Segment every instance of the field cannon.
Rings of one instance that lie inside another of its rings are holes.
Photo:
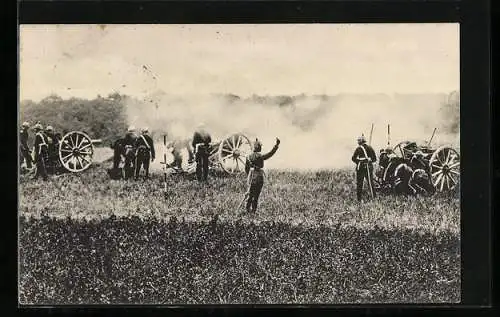
[[[452,191],[460,182],[460,156],[457,150],[448,146],[442,146],[435,149],[427,145],[417,145],[416,142],[408,141],[403,141],[393,147],[393,153],[404,160],[409,162],[413,156],[417,151],[421,151],[423,154],[423,159],[431,175],[433,184],[436,190],[440,192]]]
[[[235,133],[225,137],[220,141],[213,142],[209,146],[209,169],[214,170],[219,170],[231,175],[239,174],[244,172],[245,168],[246,157],[252,152],[252,144],[247,136],[241,133]],[[164,143],[166,147],[163,164],[165,164],[165,168],[173,168],[175,172],[184,172],[190,174],[195,173],[196,164],[194,161],[187,164],[181,169],[174,167],[172,156],[166,141],[166,137],[164,137]]]
[[[91,139],[86,133],[78,131],[73,131],[64,135],[60,141],[58,150],[59,162],[64,169],[70,172],[81,172],[89,168],[92,163],[92,159],[94,152],[94,144],[102,144],[102,139]]]
[[[392,153],[396,156],[398,164],[403,163],[411,165],[412,159],[419,153],[419,160],[426,170],[429,176],[431,182],[437,192],[446,192],[454,189],[460,184],[460,156],[457,150],[452,147],[446,145],[435,148],[431,147],[431,142],[437,129],[434,129],[432,136],[425,144],[418,144],[414,141],[410,141],[406,140],[398,143],[392,147]],[[379,175],[375,181],[380,187],[384,187],[389,167],[380,166]],[[388,124],[388,144],[390,144],[390,127]]]
[[[76,173],[81,172],[89,168],[92,163],[92,160],[94,152],[94,145],[103,143],[101,139],[91,139],[86,133],[79,131],[72,131],[62,136],[55,149],[56,153],[49,153],[45,163],[48,173],[58,173],[71,172]],[[30,173],[36,173],[36,164],[33,164],[31,169],[24,168]],[[34,152],[32,155],[32,159],[34,159]]]

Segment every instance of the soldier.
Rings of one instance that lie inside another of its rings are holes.
[[[135,166],[135,180],[137,180],[142,166],[144,166],[145,172],[145,179],[149,178],[149,171],[150,159],[152,163],[155,158],[155,152],[154,143],[152,139],[148,134],[149,133],[148,128],[143,128],[140,135],[137,139],[135,145],[136,150],[135,157],[136,155]]]
[[[247,197],[246,206],[246,212],[255,212],[257,208],[258,202],[259,197],[263,186],[264,180],[264,173],[263,169],[264,165],[264,161],[268,159],[274,155],[278,149],[280,141],[277,137],[276,139],[276,143],[271,151],[265,154],[261,154],[262,146],[261,142],[257,139],[254,144],[253,154],[252,152],[246,159],[245,170],[248,176],[247,181],[248,188],[246,193]]]
[[[45,134],[47,143],[48,157],[48,166],[46,166],[47,170],[50,174],[54,174],[55,172],[55,168],[56,160],[58,159],[58,155],[57,150],[58,143],[55,136],[53,127],[49,125],[45,128]]]
[[[373,187],[373,163],[376,162],[376,155],[373,149],[370,145],[366,144],[366,140],[364,136],[362,136],[357,138],[358,145],[352,157],[352,161],[356,164],[356,174],[357,194],[357,198],[360,202],[362,197],[363,183],[366,177],[371,196],[374,198],[375,194]]]
[[[411,165],[413,169],[421,169],[425,171],[429,170],[428,169],[428,165],[424,162],[424,154],[421,150],[417,150],[412,156],[412,157],[410,160],[410,165]]]
[[[400,163],[397,167],[394,172],[394,180],[393,178],[394,183],[393,187],[396,194],[401,194],[405,195],[410,194],[416,194],[415,188],[411,186],[411,180],[414,170],[408,164],[404,163]]]
[[[47,179],[46,163],[48,158],[48,152],[46,136],[44,135],[42,126],[39,122],[34,126],[35,136],[34,146],[35,156],[35,160],[37,169],[34,177],[36,180],[39,176],[43,176],[42,177],[45,182]]]
[[[32,158],[30,154],[28,143],[29,133],[29,123],[27,122],[23,122],[20,132],[20,166],[25,160],[27,169],[31,169],[32,165]]]
[[[126,134],[123,140],[123,154],[125,158],[124,168],[125,174],[125,179],[129,179],[133,173],[133,164],[135,154],[134,149],[136,142],[137,138],[135,134],[135,129],[132,125],[128,129]]]
[[[210,150],[209,148],[211,141],[211,137],[209,133],[204,129],[204,124],[200,124],[197,130],[193,135],[192,146],[194,150],[194,154],[196,162],[196,172],[198,181],[208,181],[208,170]]]

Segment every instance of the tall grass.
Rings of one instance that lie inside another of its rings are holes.
[[[85,173],[63,175],[46,182],[20,179],[20,301],[24,303],[49,304],[106,303],[196,304],[223,303],[317,303],[458,302],[460,295],[460,238],[459,199],[455,193],[427,198],[411,198],[383,196],[360,206],[355,200],[353,178],[350,171],[323,171],[302,173],[287,171],[269,171],[257,214],[245,215],[235,209],[243,197],[245,182],[243,177],[211,177],[209,185],[200,185],[189,177],[171,176],[168,181],[168,194],[164,196],[162,178],[158,175],[147,181],[110,181],[102,166],[96,164]]]

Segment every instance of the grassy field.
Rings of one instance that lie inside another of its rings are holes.
[[[247,215],[236,210],[245,190],[244,177],[213,177],[208,185],[201,185],[186,176],[173,175],[168,179],[168,195],[163,194],[162,175],[156,175],[149,181],[110,181],[103,165],[97,164],[79,175],[63,175],[46,182],[20,179],[20,299],[22,303],[152,303],[156,304],[183,303],[402,303],[458,302],[460,298],[460,211],[458,194],[454,193],[426,198],[381,197],[362,205],[356,204],[352,170],[310,172],[269,171],[257,214]]]

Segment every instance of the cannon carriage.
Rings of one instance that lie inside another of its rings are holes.
[[[65,134],[61,139],[56,141],[57,143],[53,153],[49,152],[45,160],[45,165],[49,174],[59,174],[68,172],[75,173],[83,172],[90,167],[93,161],[94,145],[102,143],[102,140],[90,138],[86,133],[79,131],[72,131]],[[28,170],[30,174],[36,172],[36,164],[33,164],[31,169]],[[32,153],[33,162],[34,160],[34,153]]]
[[[209,145],[209,170],[216,171],[220,171],[228,175],[235,175],[245,172],[245,166],[246,158],[252,151],[252,144],[247,136],[241,133],[233,133],[218,141],[214,142]],[[163,164],[166,169],[170,169],[171,173],[182,173],[193,174],[196,170],[196,164],[193,160],[182,167],[176,166],[173,162],[172,152],[170,148],[166,143],[166,138],[164,138],[165,150]]]
[[[449,146],[444,145],[437,148],[432,148],[429,144],[425,145],[417,145],[416,142],[408,141],[403,141],[393,147],[393,153],[397,156],[401,158],[406,162],[410,162],[413,156],[419,151],[423,154],[422,160],[431,176],[432,183],[438,192],[446,192],[454,189],[460,184],[460,156],[457,150]]]
[[[460,155],[458,151],[452,147],[445,145],[435,148],[430,145],[437,129],[435,129],[429,141],[424,144],[419,144],[416,142],[407,140],[400,142],[393,146],[390,152],[393,154],[393,158],[385,164],[381,162],[382,156],[379,160],[379,168],[375,175],[375,186],[378,190],[392,187],[391,178],[386,176],[394,172],[391,168],[393,168],[402,163],[412,166],[412,160],[416,159],[420,167],[424,169],[427,173],[434,189],[438,192],[448,192],[453,190],[459,186],[460,180]],[[390,132],[390,128],[388,125],[388,144],[390,144],[389,138]]]

